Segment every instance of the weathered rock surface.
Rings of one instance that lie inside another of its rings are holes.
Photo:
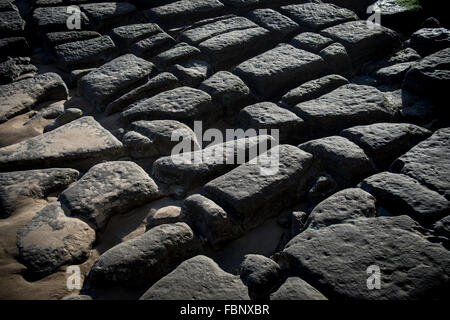
[[[270,297],[271,300],[327,300],[325,296],[316,289],[300,278],[298,277],[289,277],[278,289],[278,290],[271,294]]]
[[[68,6],[56,6],[54,7],[39,7],[34,10],[33,14],[33,18],[40,29],[44,31],[67,31],[67,26],[66,24],[72,14],[68,12]],[[89,25],[89,20],[84,12],[80,12],[81,16],[80,17],[81,28],[84,29]]]
[[[450,128],[445,128],[436,131],[431,137],[415,146],[409,151],[394,162],[391,167],[394,171],[410,176],[431,189],[436,191],[443,195],[450,200],[450,163],[447,156],[450,151]]]
[[[129,51],[139,57],[144,58],[152,58],[157,55],[169,49],[177,43],[171,36],[164,32],[160,32],[150,36],[147,38],[139,41],[134,44],[130,47]],[[197,54],[194,51],[193,54]]]
[[[20,76],[24,74],[31,73],[35,73],[38,71],[36,67],[29,62],[31,62],[30,58],[26,57],[19,57],[13,58],[9,57],[4,61],[0,63],[0,85],[11,83],[15,80]]]
[[[63,100],[68,98],[68,89],[60,76],[54,73],[45,73],[34,77],[25,79],[6,85],[0,86],[0,124],[18,115],[26,112],[33,108],[38,103],[50,100]]]
[[[59,199],[62,205],[69,210],[71,216],[81,216],[93,223],[96,228],[101,229],[105,226],[111,216],[115,214],[125,213],[134,208],[156,199],[159,195],[158,188],[152,179],[147,175],[143,169],[133,162],[125,161],[117,161],[98,164],[93,167],[79,180],[73,185],[59,195]]]
[[[153,61],[154,60],[159,69],[164,70],[169,70],[173,65],[185,62],[195,58],[199,56],[201,52],[198,48],[194,47],[182,42],[161,53],[154,57]]]
[[[83,168],[87,163],[91,164],[100,162],[103,160],[112,160],[118,157],[123,151],[123,144],[91,117],[83,117],[47,133],[0,149],[0,167],[2,171],[8,170],[16,170],[40,167],[71,166],[74,168]]]
[[[386,217],[357,219],[344,224],[333,225],[319,230],[308,230],[300,234],[288,243],[286,249],[282,252],[283,260],[293,272],[301,273],[303,278],[330,299],[417,299],[427,297],[444,297],[449,281],[448,271],[450,260],[450,253],[439,244],[432,243],[425,239],[417,230],[419,226],[410,218],[406,216]],[[380,267],[382,275],[381,280],[381,290],[369,290],[367,285],[368,275],[365,270],[372,265],[376,265]]]
[[[425,56],[429,55],[446,48],[450,47],[450,30],[443,28],[424,28],[417,31],[411,36],[410,40],[410,44],[411,48],[417,51],[421,56]]]
[[[80,7],[86,14],[89,18],[90,22],[90,26],[98,30],[108,29],[108,27],[117,23],[123,23],[130,19],[130,14],[136,10],[135,6],[127,2],[103,2],[99,3],[95,3],[81,4]]]
[[[83,117],[83,111],[77,108],[70,108],[66,110],[60,115],[52,122],[46,126],[44,128],[44,132],[47,132],[55,129],[77,119]]]
[[[303,32],[293,38],[290,42],[290,44],[297,48],[305,50],[310,52],[317,53],[326,47],[332,44],[333,40],[329,38],[323,36],[317,33],[309,32]]]
[[[239,277],[225,272],[211,259],[205,256],[197,256],[182,263],[172,272],[154,284],[139,300],[239,300],[249,300],[247,288],[241,281]]]
[[[282,36],[287,36],[295,32],[299,29],[299,25],[295,22],[289,18],[274,10],[270,9],[256,9],[251,12],[247,17],[264,28],[271,31],[276,33]]]
[[[115,28],[109,33],[111,37],[118,47],[125,49],[135,43],[155,34],[163,32],[163,31],[157,24],[151,23],[147,23],[143,24],[136,24],[123,26]]]
[[[67,217],[59,202],[55,202],[50,204],[36,214],[33,218],[18,234],[17,244],[19,249],[19,258],[27,267],[30,272],[40,277],[47,275],[57,270],[60,266],[70,264],[83,262],[88,256],[92,245],[95,239],[95,232],[84,222],[79,219]]]
[[[129,287],[148,287],[169,273],[185,260],[202,253],[201,241],[196,237],[188,225],[184,223],[176,223],[174,224],[164,224],[153,228],[141,235],[113,247],[101,255],[94,264],[89,274],[86,286],[88,290],[95,289],[97,287],[120,286]]]
[[[49,43],[52,47],[62,44],[71,42],[87,40],[99,37],[102,35],[95,31],[59,31],[57,32],[51,32],[46,34],[46,37]]]

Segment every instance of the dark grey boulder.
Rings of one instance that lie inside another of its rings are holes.
[[[241,281],[239,277],[225,272],[211,259],[205,256],[197,256],[183,262],[172,272],[157,282],[144,293],[139,300],[249,300],[247,288]]]
[[[329,73],[334,73],[348,76],[352,74],[352,63],[346,49],[342,44],[338,43],[333,43],[320,51],[318,54],[323,58],[327,66]]]
[[[53,130],[70,122],[82,117],[83,115],[83,111],[77,108],[70,108],[66,110],[52,122],[46,126],[44,128],[44,132],[47,132]]]
[[[92,245],[95,240],[95,232],[86,223],[79,219],[75,218],[67,217],[59,202],[55,202],[48,205],[36,214],[33,218],[24,228],[19,231],[17,238],[17,243],[19,250],[19,260],[26,265],[29,272],[36,276],[41,277],[54,272],[62,265],[81,263],[88,258]]]
[[[321,172],[311,187],[308,192],[308,199],[312,204],[316,204],[327,198],[339,190],[339,187],[335,180],[326,172]]]
[[[443,28],[424,28],[417,31],[411,35],[410,42],[409,44],[411,48],[418,52],[421,56],[425,56],[429,55],[446,48],[450,47],[450,30]]]
[[[84,13],[85,12],[89,19],[89,23],[90,27],[101,31],[109,29],[110,27],[119,23],[133,22],[132,17],[132,13],[137,10],[135,6],[127,2],[102,2],[100,3],[95,3],[81,4],[80,7]]]
[[[18,36],[23,35],[25,27],[25,22],[20,15],[18,11],[14,10],[9,11],[4,11],[0,12],[0,37],[2,38]]]
[[[378,79],[383,83],[390,84],[397,84],[402,83],[405,76],[408,71],[414,64],[414,62],[406,62],[404,63],[397,64],[390,66],[381,68],[374,73],[374,76]]]
[[[433,229],[436,235],[443,236],[450,239],[450,216],[447,216],[438,221],[433,225]]]
[[[282,36],[288,36],[294,33],[298,30],[300,26],[295,22],[289,18],[274,10],[270,9],[256,9],[248,14],[248,18],[261,26],[266,29],[276,33]]]
[[[300,278],[298,277],[289,277],[274,293],[270,294],[270,300],[328,300],[325,296],[316,289]]]
[[[163,32],[163,31],[157,24],[151,23],[145,23],[141,24],[135,24],[122,26],[112,29],[109,35],[119,48],[124,49],[128,49],[132,45],[137,42],[156,34]]]
[[[37,73],[38,69],[31,63],[31,59],[27,57],[17,57],[13,58],[9,57],[4,61],[0,63],[0,85],[7,84],[17,80],[17,78],[23,75],[28,73],[33,74]]]
[[[172,69],[171,72],[178,78],[182,85],[193,87],[197,87],[207,78],[210,73],[211,66],[206,61],[202,60],[192,60],[185,63],[179,64],[175,64]]]
[[[318,33],[308,32],[303,32],[293,38],[290,42],[290,44],[297,48],[311,52],[316,53],[320,51],[333,43],[333,40],[329,38],[323,36]]]
[[[46,37],[50,45],[50,46],[54,47],[58,45],[66,43],[86,40],[96,38],[101,36],[101,34],[95,31],[60,31],[56,32],[50,32],[46,34]]]
[[[70,187],[60,194],[59,200],[64,207],[69,211],[71,216],[79,216],[83,217],[92,223],[96,228],[101,229],[106,225],[110,217],[115,214],[125,213],[134,208],[156,199],[160,196],[158,188],[154,182],[146,173],[143,169],[133,162],[127,161],[116,161],[98,164],[91,168],[83,177]]]
[[[0,58],[12,57],[23,56],[28,54],[30,50],[30,48],[27,42],[27,40],[23,37],[8,37],[10,38],[6,38],[0,39]]]
[[[174,38],[165,32],[161,32],[152,35],[148,37],[133,44],[129,49],[129,51],[139,57],[147,59],[152,59],[159,54],[170,49],[177,44]]]
[[[158,68],[162,70],[169,70],[173,65],[181,63],[186,62],[199,56],[201,52],[198,48],[194,47],[182,42],[175,45],[169,49],[159,54],[153,58]]]
[[[33,14],[33,18],[38,28],[42,30],[47,32],[52,31],[67,31],[67,22],[72,14],[67,12],[69,7],[67,6],[53,6],[51,7],[39,7],[34,10]],[[84,30],[89,27],[89,19],[84,12],[80,12],[81,24],[81,28]]]

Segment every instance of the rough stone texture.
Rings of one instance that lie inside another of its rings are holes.
[[[126,110],[122,112],[122,117],[128,122],[139,120],[154,120],[165,119],[176,120],[191,125],[196,120],[204,119],[215,116],[216,108],[211,102],[211,97],[206,93],[200,90],[184,86],[184,87],[177,88],[160,93],[150,98],[141,100],[133,104]]]
[[[55,50],[59,66],[66,70],[94,67],[98,67],[111,60],[117,55],[117,49],[109,36],[103,36],[86,40],[67,43],[62,44],[55,47]]]
[[[282,90],[291,88],[321,75],[324,71],[323,59],[315,54],[299,49],[287,44],[280,44],[275,48],[242,63],[235,68],[234,72],[250,86],[257,94],[263,98],[271,97],[278,93]],[[277,86],[272,85],[277,82]]]
[[[437,297],[444,298],[449,284],[449,275],[450,253],[440,245],[432,243],[425,239],[417,230],[419,226],[408,216],[359,219],[317,230],[308,230],[300,234],[288,243],[287,247],[282,253],[282,259],[294,273],[302,273],[302,278],[319,290],[330,299],[392,299],[399,300]],[[376,265],[380,267],[382,275],[381,280],[381,290],[369,290],[366,284],[369,275],[365,272],[370,265]]]
[[[275,292],[270,295],[270,300],[326,300],[328,299],[316,289],[300,278],[298,277],[289,277]]]
[[[329,73],[335,73],[345,75],[351,75],[352,71],[352,65],[351,60],[348,54],[346,49],[343,45],[338,43],[334,43],[321,50],[318,54],[323,58],[326,64]]]
[[[127,212],[134,208],[156,199],[159,195],[158,188],[152,179],[146,174],[144,170],[133,162],[125,161],[117,161],[98,164],[93,167],[79,180],[73,185],[59,195],[59,199],[63,206],[68,209],[72,216],[81,216],[87,219],[94,224],[96,228],[102,229],[106,224],[112,215]]]
[[[214,103],[219,104],[223,107],[225,115],[231,116],[236,114],[241,108],[250,103],[253,99],[251,95],[250,90],[244,82],[238,77],[227,71],[219,71],[209,78],[202,82],[199,88],[211,95]]]
[[[380,170],[387,169],[394,160],[408,151],[414,146],[427,138],[431,135],[430,131],[424,128],[415,125],[403,123],[379,123],[371,125],[354,127],[341,132],[341,135],[345,137],[360,146],[373,161]]]
[[[264,256],[255,254],[247,254],[240,266],[240,277],[244,284],[246,284],[249,290],[249,294],[252,299],[257,299],[267,297],[270,292],[279,282],[282,276],[280,266],[274,261]]]
[[[316,230],[336,224],[344,223],[348,220],[364,217],[376,217],[375,197],[359,188],[349,188],[338,192],[318,204],[312,211],[307,220],[305,228],[311,228]]]
[[[312,80],[303,84],[298,87],[291,90],[282,97],[280,101],[282,105],[287,106],[293,106],[299,103],[319,98],[319,97],[328,93],[344,85],[348,84],[348,80],[341,76],[332,74],[318,79]]]
[[[155,34],[163,32],[163,31],[157,24],[151,23],[146,23],[144,24],[136,24],[123,26],[115,28],[110,32],[110,36],[117,46],[124,49],[130,46],[135,43]]]
[[[81,4],[80,7],[86,14],[89,18],[90,22],[90,26],[98,30],[103,30],[108,28],[108,27],[117,23],[124,23],[127,19],[131,13],[132,13],[136,10],[135,6],[127,2],[100,2],[102,3]]]
[[[0,85],[7,84],[12,82],[24,74],[31,73],[35,74],[39,70],[35,66],[30,63],[31,59],[27,57],[19,57],[13,58],[9,57],[4,61],[0,63]]]
[[[78,83],[78,92],[88,101],[101,109],[105,108],[107,103],[117,98],[130,87],[149,76],[153,68],[153,64],[131,54],[126,54],[111,61],[82,77]]]
[[[0,149],[0,167],[2,171],[9,169],[16,170],[40,167],[69,166],[76,168],[82,168],[84,164],[83,160],[89,163],[97,163],[103,160],[114,159],[119,156],[122,151],[123,145],[113,135],[106,130],[91,117],[83,117],[47,133]]]
[[[255,9],[248,15],[249,19],[253,21],[261,26],[266,29],[276,33],[282,36],[287,36],[295,32],[299,29],[299,25],[295,22],[289,18],[272,9]]]
[[[77,119],[82,117],[83,115],[83,111],[77,108],[70,108],[66,110],[52,122],[46,126],[44,128],[44,132],[47,132],[55,129]]]
[[[95,31],[61,31],[48,33],[47,32],[46,36],[49,43],[52,47],[57,46],[61,44],[78,41],[81,41],[96,38],[102,35]]]
[[[184,141],[192,140],[192,144],[199,148],[196,136],[190,128],[184,124],[173,120],[156,120],[152,121],[138,121],[134,122],[129,126],[129,130],[125,135],[123,139],[124,145],[131,151],[131,155],[136,158],[170,156],[173,149],[180,141],[177,139],[176,141],[172,141],[172,136],[175,135],[179,138],[181,137]],[[140,135],[140,139],[137,139],[136,135]]]
[[[312,136],[325,136],[339,133],[342,130],[353,126],[370,124],[389,121],[393,118],[394,112],[393,108],[389,105],[382,92],[373,87],[362,85],[350,84],[342,86],[335,90],[317,99],[301,103],[293,107],[292,111],[305,121],[305,124],[308,126]]]
[[[20,35],[23,33],[25,26],[25,21],[21,17],[18,11],[12,10],[10,11],[0,12],[0,35],[3,39],[3,37],[11,37]]]
[[[443,195],[450,200],[450,163],[447,156],[450,151],[450,128],[445,128],[436,131],[431,137],[417,145],[394,162],[391,167],[395,171],[410,176],[431,189],[436,191]]]
[[[326,171],[330,173],[339,185],[346,187],[353,186],[369,175],[374,173],[375,169],[373,164],[361,148],[345,138],[338,136],[333,136],[309,141],[298,146],[302,149],[314,155],[316,160],[319,159]]]
[[[33,14],[33,18],[39,28],[44,31],[67,31],[67,26],[66,24],[71,14],[67,12],[68,6],[58,6],[56,7],[39,7],[34,10]],[[84,31],[89,24],[89,20],[85,13],[81,12],[81,27]]]
[[[322,31],[321,34],[338,42],[344,45],[352,59],[352,62],[356,65],[366,62],[372,58],[389,52],[395,48],[400,47],[400,41],[397,34],[392,30],[382,27],[371,25],[364,21],[352,21],[328,28]]]
[[[134,102],[146,98],[151,97],[164,91],[170,90],[175,88],[179,86],[178,79],[172,74],[167,72],[163,72],[151,78],[144,84],[134,89],[129,91],[120,97],[116,99],[107,105],[105,112],[108,115],[112,114],[116,112],[120,112]]]
[[[54,168],[50,169],[43,169],[24,171],[20,171],[4,173],[0,173],[0,206],[1,212],[0,216],[4,217],[12,214],[23,199],[30,198],[43,198],[51,193],[65,189],[78,178],[79,172],[72,169],[65,169]]]
[[[149,59],[147,58],[152,58],[157,55],[169,49],[177,43],[171,36],[164,32],[160,32],[137,42],[130,47],[129,51],[139,57]]]
[[[339,24],[357,19],[358,17],[351,11],[331,4],[313,3],[307,3],[305,4],[293,5],[281,7],[281,11],[297,22],[304,31],[316,31]]]
[[[27,112],[40,102],[51,100],[63,100],[68,98],[68,89],[60,76],[54,73],[44,73],[31,78],[24,79],[7,85],[0,86],[0,124],[20,114]]]
[[[163,52],[154,57],[154,60],[159,69],[165,70],[168,69],[175,64],[185,62],[191,59],[195,58],[200,54],[200,50],[198,48],[194,47],[182,42]]]
[[[440,105],[446,98],[446,91],[450,83],[450,48],[447,48],[426,57],[415,64],[411,68],[407,73],[404,80],[403,87],[405,89],[414,92],[414,93],[428,97]]]
[[[448,216],[436,222],[433,227],[434,232],[438,235],[446,237],[450,239],[450,216]]]
[[[55,202],[50,204],[36,214],[33,218],[24,228],[19,231],[17,243],[19,250],[19,258],[21,262],[25,264],[30,272],[40,277],[47,275],[57,270],[60,266],[69,264],[80,263],[84,261],[89,255],[90,250],[95,238],[95,232],[84,222],[76,218],[71,218],[66,216],[59,202]]]
[[[241,110],[238,117],[240,126],[245,129],[252,128],[256,130],[265,129],[271,130],[274,129],[279,129],[279,137],[280,141],[285,141],[294,139],[302,136],[303,120],[290,111],[279,107],[276,104],[267,102],[260,103],[248,106]]]
[[[339,190],[339,187],[335,180],[328,174],[326,172],[322,172],[318,177],[308,192],[308,199],[312,204],[316,204],[327,198]]]
[[[403,79],[407,72],[414,64],[413,62],[406,62],[404,63],[396,64],[394,65],[382,68],[376,71],[374,75],[377,78],[381,81],[388,84],[395,83],[401,83]]]
[[[387,172],[383,172],[370,177],[360,183],[360,187],[376,197],[377,203],[394,215],[403,214],[407,214],[420,223],[427,224],[431,224],[450,213],[450,202],[444,197],[438,193],[423,186],[414,179],[404,175]]]
[[[211,259],[205,256],[197,256],[184,262],[180,265],[172,272],[160,280],[156,283],[144,293],[140,300],[249,300],[247,288],[241,281],[239,277],[225,272]]]
[[[176,223],[174,224],[165,224],[153,228],[141,235],[113,247],[104,253],[97,259],[88,276],[87,284],[87,288],[91,290],[97,287],[105,287],[117,285],[127,287],[148,287],[169,273],[185,260],[202,253],[201,241],[196,237],[188,225],[184,223]]]
[[[176,76],[183,85],[193,87],[197,87],[207,78],[209,74],[210,66],[206,61],[200,60],[192,60],[188,62],[181,64],[175,64],[172,69],[172,73]]]
[[[293,38],[290,42],[290,44],[297,48],[305,50],[310,52],[317,53],[333,43],[332,39],[325,37],[317,33],[309,32],[303,32]]]
[[[450,30],[443,28],[423,28],[413,33],[410,39],[410,44],[411,48],[415,50],[422,56],[426,56],[446,48],[450,47]]]

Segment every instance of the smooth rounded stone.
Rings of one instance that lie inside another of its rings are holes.
[[[375,198],[369,193],[358,188],[349,188],[336,193],[319,203],[313,210],[309,216],[306,223],[305,228],[310,228],[317,230],[327,227],[331,225],[344,223],[348,220],[353,219],[375,217],[376,213]]]
[[[173,271],[150,287],[140,298],[140,300],[249,300],[247,287],[242,283],[239,277],[225,272],[211,259],[205,256],[199,255],[183,262]]]
[[[310,52],[317,53],[333,43],[332,39],[325,37],[317,33],[309,32],[303,32],[293,38],[290,42],[290,44],[297,48]]]
[[[213,145],[200,150],[195,150],[191,152],[184,150],[167,157],[161,157],[153,163],[152,172],[156,179],[170,185],[180,185],[185,188],[189,188],[200,185],[215,178],[224,173],[231,170],[238,165],[250,160],[257,155],[258,150],[267,150],[268,146],[276,142],[270,135],[260,135],[258,136],[250,136]]]
[[[250,297],[253,299],[261,299],[267,297],[272,289],[279,283],[282,277],[281,267],[273,260],[261,255],[255,254],[247,254],[239,267],[240,277],[243,282],[248,288]]]
[[[142,24],[135,24],[123,26],[112,29],[109,34],[112,39],[116,44],[119,48],[126,49],[133,44],[150,36],[156,34],[163,32],[163,31],[157,24],[151,23],[144,23]]]
[[[281,11],[299,24],[303,31],[317,31],[339,24],[358,19],[355,13],[349,10],[332,4],[314,3],[305,3],[307,4],[290,5],[281,7]]]
[[[41,117],[48,120],[52,119],[56,119],[59,116],[64,113],[65,109],[63,104],[57,104],[44,108],[40,109],[32,119]]]
[[[210,65],[206,61],[200,60],[192,60],[186,63],[173,65],[172,72],[184,86],[197,87],[208,77],[210,69]]]
[[[1,171],[5,171],[9,169],[15,170],[37,168],[47,168],[65,166],[82,169],[87,165],[91,165],[106,160],[113,160],[120,156],[123,151],[123,144],[91,117],[83,117],[51,131],[43,134],[6,147],[0,148],[0,165]]]
[[[26,39],[23,37],[9,37],[11,38],[6,38],[0,39],[0,58],[4,58],[12,56],[22,56],[28,54],[30,50],[29,46]]]
[[[171,154],[173,149],[179,142],[179,138],[183,139],[183,141],[190,141],[196,148],[200,148],[194,133],[188,126],[180,122],[172,120],[163,120],[145,121],[144,120],[134,122],[129,126],[129,130],[125,135],[123,139],[123,143],[131,151],[131,156],[135,158],[156,157],[167,156]],[[136,133],[147,139],[138,139],[137,142],[134,136]],[[173,135],[176,135],[177,140],[172,140]]]
[[[388,172],[383,172],[365,179],[358,186],[376,197],[377,203],[394,215],[402,214],[406,214],[415,220],[422,224],[429,225],[444,217],[450,213],[450,203],[445,197],[434,191],[430,190],[419,183],[414,179],[402,174],[396,174]]]
[[[314,155],[315,160],[320,159],[322,165],[327,172],[331,174],[338,184],[343,187],[348,187],[353,186],[364,178],[376,172],[372,162],[360,147],[349,140],[339,136],[331,136],[329,137],[309,141],[300,145],[299,148]]]
[[[155,227],[160,225],[180,222],[184,222],[186,220],[184,214],[179,206],[166,206],[168,207],[163,207],[157,210],[151,216],[147,217],[146,225],[146,229],[148,230]]]
[[[58,74],[54,73],[44,73],[34,77],[28,78],[4,85],[0,86],[0,124],[18,115],[25,113],[34,107],[39,103],[51,100],[64,100],[68,98],[68,89],[64,82]]]
[[[199,194],[194,194],[184,199],[182,210],[183,215],[196,232],[206,238],[211,246],[215,249],[219,249],[228,242],[242,236],[245,232],[242,226],[225,212],[225,211],[213,201]]]
[[[433,226],[433,230],[435,233],[435,234],[446,237],[450,239],[450,216],[447,216],[436,222]]]
[[[402,83],[403,80],[407,72],[414,64],[414,62],[404,62],[406,63],[402,63],[382,68],[376,71],[374,74],[375,77],[385,83],[391,84],[394,83]]]
[[[86,14],[89,18],[91,26],[97,30],[101,30],[108,29],[109,27],[118,23],[124,23],[128,20],[132,21],[131,20],[131,14],[136,11],[136,7],[128,2],[103,2],[99,3],[95,3],[81,4],[80,7]]]
[[[447,48],[433,54],[424,58],[412,66],[406,75],[403,84],[403,89],[410,91],[419,95],[425,96],[436,102],[440,106],[446,98],[446,92],[450,83],[450,48]]]
[[[61,44],[85,40],[96,38],[101,36],[101,34],[95,31],[61,31],[57,32],[46,33],[46,37],[50,45],[53,47]]]
[[[169,68],[175,64],[182,63],[195,58],[202,52],[198,48],[191,46],[186,43],[182,42],[177,44],[171,48],[159,54],[153,59],[156,65],[161,69],[165,69]]]
[[[4,38],[8,37],[19,36],[24,33],[25,25],[25,21],[21,17],[18,11],[14,10],[8,11],[0,12],[0,37]]]
[[[339,187],[335,180],[330,175],[323,171],[318,177],[308,192],[308,199],[312,204],[316,204],[327,198],[333,194],[338,191]]]
[[[148,14],[150,18],[156,19],[156,21],[169,25],[184,25],[203,18],[220,15],[224,8],[224,6],[219,0],[180,0],[160,6],[148,10]]]
[[[133,44],[129,49],[129,51],[139,57],[147,59],[151,59],[155,56],[163,52],[168,50],[177,44],[174,38],[168,34],[164,32],[160,32],[149,37],[145,39],[139,41]]]
[[[409,176],[415,179],[432,190],[434,190],[443,195],[450,201],[450,163],[448,160],[448,155],[450,152],[450,128],[444,128],[438,130],[429,138],[418,144],[401,157],[394,161],[391,167],[391,171],[401,173]]]
[[[429,55],[446,48],[450,47],[450,30],[443,28],[424,28],[417,31],[411,35],[410,42],[409,44],[411,48],[418,52],[421,56],[425,56]]]
[[[22,75],[29,73],[35,74],[39,70],[35,66],[30,63],[31,59],[27,57],[19,57],[13,58],[9,57],[4,61],[0,63],[0,85],[7,84],[12,82]]]
[[[352,60],[353,65],[356,66],[368,61],[375,57],[388,53],[394,49],[401,47],[401,43],[397,33],[387,28],[364,21],[351,21],[328,28],[321,32],[322,35],[331,39],[344,45]]]
[[[155,66],[152,63],[137,57],[132,54],[126,54],[115,59],[103,65],[97,69],[89,73],[81,78],[78,83],[78,93],[95,106],[103,110],[108,103],[119,97],[122,93],[127,91],[131,87],[145,80],[150,74]]]
[[[404,49],[399,51],[390,56],[387,61],[388,65],[393,65],[407,62],[411,62],[416,61],[421,59],[421,56],[414,50],[410,48],[406,48]]]
[[[333,43],[320,51],[318,54],[320,56],[324,59],[330,73],[333,73],[347,75],[352,75],[352,63],[350,58],[347,52],[345,47],[341,44],[337,43]]]
[[[127,122],[131,122],[137,120],[155,120],[166,119],[179,121],[192,126],[194,121],[206,120],[217,116],[217,108],[212,103],[211,97],[203,91],[184,86],[163,92],[151,97],[138,101],[122,112],[123,119]]]
[[[20,204],[21,201],[27,198],[43,198],[54,192],[66,189],[71,184],[77,180],[79,172],[73,169],[65,169],[53,168],[51,169],[43,169],[24,171],[19,171],[4,173],[0,173],[0,205],[1,217],[7,217],[11,215]]]
[[[205,23],[198,25],[194,24],[193,26],[186,29],[182,31],[178,38],[182,41],[184,41],[192,45],[197,45],[204,41],[209,39],[215,36],[226,33],[231,31],[247,29],[258,27],[258,25],[250,20],[243,17],[237,16],[231,15],[233,16],[226,16],[216,21],[210,21],[206,20]]]
[[[306,194],[307,185],[311,177],[316,173],[313,167],[313,156],[293,146],[287,145],[281,145],[270,149],[267,153],[260,155],[253,161],[246,163],[206,184],[203,188],[204,193],[236,219],[240,219],[244,225],[255,227],[270,217],[276,216],[284,209],[293,203],[297,203],[302,196]]]
[[[55,47],[55,51],[59,66],[64,69],[68,70],[94,67],[98,67],[111,60],[117,56],[118,51],[113,42],[109,36],[102,36],[97,38],[61,44]]]
[[[405,153],[417,144],[430,136],[431,132],[424,128],[412,124],[402,123],[379,123],[365,126],[358,126],[351,128],[342,131],[340,135],[345,137],[356,144],[364,150],[367,155],[371,158],[379,170],[387,169],[394,160]]]
[[[449,281],[449,277],[446,271],[450,266],[450,253],[441,245],[430,242],[423,235],[418,232],[419,225],[407,216],[393,217],[362,218],[349,221],[343,224],[338,224],[317,230],[310,229],[303,232],[290,241],[280,257],[281,263],[288,265],[291,272],[301,274],[303,279],[319,290],[329,299],[361,300],[372,299],[379,299],[398,300],[428,298],[442,298],[446,296]],[[380,267],[381,277],[381,290],[370,290],[367,285],[368,277],[374,273],[367,273],[367,268],[374,265]]]
[[[88,300],[93,300],[93,298],[87,295],[71,295],[69,296],[64,297],[60,300],[69,300],[73,301]]]
[[[72,13],[68,13],[68,6],[57,6],[55,7],[39,7],[34,10],[33,15],[33,19],[40,30],[48,32],[51,31],[67,31],[67,22]],[[89,27],[89,19],[84,12],[80,11],[80,19],[82,31]]]
[[[270,31],[260,27],[255,27],[242,30],[236,30],[227,32],[213,37],[202,42],[198,45],[199,49],[208,56],[217,69],[227,68],[243,60],[247,57],[253,56],[262,51],[267,49],[272,41],[273,35]],[[239,55],[235,54],[239,51]]]
[[[70,108],[66,110],[51,123],[48,125],[44,127],[44,132],[47,132],[55,129],[70,122],[82,117],[83,115],[83,111],[77,108]]]
[[[294,33],[298,30],[300,26],[295,22],[289,18],[274,10],[270,9],[256,9],[248,14],[248,18],[258,24],[262,27],[270,31],[275,32],[283,36],[287,36]]]
[[[289,277],[274,293],[270,294],[270,300],[328,300],[325,296],[316,289],[300,278],[298,277]]]
[[[48,205],[36,214],[30,222],[22,229],[18,232],[17,239],[17,243],[19,250],[19,259],[34,276],[42,277],[54,272],[62,265],[76,264],[81,263],[88,258],[92,245],[95,240],[95,232],[86,223],[79,219],[67,217],[59,202],[55,202]]]
[[[185,260],[202,253],[203,251],[200,240],[194,234],[190,227],[184,223],[176,223],[172,224],[164,224],[153,228],[143,234],[132,239],[121,243],[108,250],[99,257],[94,264],[88,276],[87,282],[85,286],[89,291],[97,288],[114,286],[133,287],[137,287],[144,288],[150,286],[173,270],[181,263]]]
[[[225,115],[230,116],[234,116],[246,105],[250,104],[253,100],[253,98],[247,85],[238,77],[227,71],[219,71],[207,79],[202,82],[199,88],[211,95],[213,102],[222,106]]]
[[[108,104],[104,112],[108,115],[121,111],[133,103],[139,100],[146,98],[151,97],[165,91],[173,89],[179,86],[178,79],[172,73],[164,72],[149,79],[148,82],[126,93],[120,97]]]
[[[375,88],[365,85],[350,84],[341,86],[335,90],[316,99],[300,103],[293,107],[292,111],[305,121],[306,126],[313,137],[321,137],[329,135],[337,134],[344,129],[359,125],[365,125],[380,122],[387,122],[392,120],[395,113],[394,109],[387,101],[383,93]]]
[[[256,130],[265,129],[269,130],[278,129],[279,131],[279,137],[280,141],[292,140],[303,136],[302,130],[303,126],[303,120],[290,111],[286,109],[278,107],[276,104],[269,102],[263,102],[247,106],[239,112],[238,118],[240,126],[245,129],[252,128]]]
[[[303,84],[298,87],[291,90],[282,97],[280,102],[284,107],[293,106],[299,103],[315,99],[332,91],[340,87],[349,83],[347,79],[339,75],[334,74],[312,80]]]
[[[92,223],[97,229],[101,229],[105,227],[110,217],[116,214],[125,213],[132,209],[156,199],[160,196],[158,188],[154,182],[143,169],[133,162],[129,161],[114,161],[101,163],[94,166],[77,182],[60,194],[59,200],[64,207],[69,211],[71,216],[82,216]]]
[[[282,91],[291,88],[318,77],[324,73],[326,66],[323,59],[319,56],[314,54],[294,47],[288,44],[280,44],[275,48],[242,63],[237,66],[233,72],[242,79],[262,98],[267,98],[272,97]],[[277,82],[276,86],[272,85]]]

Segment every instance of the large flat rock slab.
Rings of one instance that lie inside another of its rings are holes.
[[[153,69],[153,64],[134,55],[130,54],[126,54],[111,61],[103,65],[99,68],[89,73],[80,79],[78,83],[78,91],[81,96],[101,110],[105,108],[107,104],[117,98],[135,84],[146,80],[145,78],[149,76]]]
[[[238,65],[233,72],[246,82],[258,95],[264,98],[268,98],[280,93],[280,91],[290,89],[300,84],[318,77],[324,73],[325,66],[324,61],[320,56],[314,54],[294,47],[288,44],[280,44],[275,48],[257,56]],[[272,85],[277,82],[276,86]]]
[[[69,6],[58,6],[56,7],[39,7],[34,10],[33,14],[33,18],[39,29],[45,32],[54,31],[67,31],[67,22],[71,14],[67,12]],[[84,31],[89,25],[89,20],[84,12],[80,12],[81,16],[80,16],[81,27]]]
[[[0,35],[3,39],[3,37],[8,37],[19,36],[24,33],[25,25],[25,21],[21,17],[18,11],[14,10],[8,11],[0,12]]]
[[[90,26],[98,30],[103,30],[117,23],[123,23],[127,21],[130,17],[132,13],[136,11],[136,7],[134,5],[127,2],[102,2],[98,3],[82,4],[80,6],[83,12],[85,12],[88,17],[90,21]]]
[[[151,287],[141,296],[140,300],[237,300],[249,300],[248,292],[247,288],[237,276],[225,272],[211,259],[205,256],[196,256],[182,263],[172,272],[157,282]]]
[[[0,86],[0,124],[20,114],[22,114],[32,109],[38,103],[50,100],[65,100],[68,96],[68,89],[61,77],[55,73],[44,73],[35,77],[29,78],[14,82],[10,84]]]
[[[450,253],[442,245],[429,242],[425,237],[418,232],[419,225],[407,216],[394,217],[360,218],[347,223],[334,225],[318,230],[311,229],[303,232],[290,241],[282,253],[282,259],[288,264],[290,271],[301,275],[303,279],[319,290],[330,299],[355,299],[359,300],[372,299],[383,299],[396,300],[430,298],[434,297],[443,298],[447,295],[447,289],[450,281],[448,272],[450,265]],[[366,271],[369,266],[379,266],[381,274],[380,290],[369,290],[367,284],[369,275]]]
[[[4,171],[36,168],[45,167],[71,166],[75,168],[81,168],[89,163],[94,164],[106,160],[112,160],[119,156],[123,150],[123,144],[91,117],[83,117],[67,124],[54,130],[33,138],[0,149],[0,170]]]
[[[391,170],[410,176],[431,189],[436,191],[443,195],[450,200],[450,163],[448,156],[450,149],[450,128],[444,128],[438,130],[429,138],[420,143],[414,147],[404,155],[399,158],[391,165]]]
[[[298,104],[292,108],[292,111],[305,121],[305,125],[309,128],[312,136],[323,136],[337,134],[342,130],[354,126],[371,124],[379,122],[388,122],[393,119],[395,111],[387,102],[383,93],[373,87],[363,85],[349,84],[341,87],[319,98]]]
[[[159,197],[159,193],[158,188],[154,182],[146,173],[143,169],[133,162],[129,161],[114,161],[112,162],[105,162],[94,166],[79,180],[73,185],[59,195],[59,199],[62,205],[69,210],[71,216],[80,216],[85,218],[92,223],[97,228],[101,229],[105,226],[112,215],[120,213],[125,213],[136,207],[151,201]]]

